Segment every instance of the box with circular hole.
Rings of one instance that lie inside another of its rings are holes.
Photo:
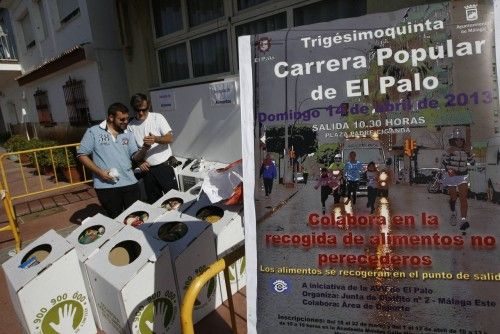
[[[174,274],[172,269],[170,253],[166,243],[154,238],[140,230],[129,226],[124,226],[122,230],[110,239],[97,254],[87,261],[86,265],[97,309],[103,330],[107,334],[140,333],[180,333],[179,308],[179,302]]]
[[[211,224],[216,237],[217,255],[221,254],[240,242],[244,240],[244,229],[242,217],[243,209],[242,205],[227,206],[220,202],[212,204],[206,195],[202,194],[197,201],[190,206],[185,212],[187,214],[194,217]]]
[[[186,211],[187,214],[194,216],[204,221],[211,223],[215,237],[215,242],[218,258],[236,245],[244,241],[244,228],[242,214],[242,205],[228,206],[221,203],[211,203],[207,196],[202,194],[197,202],[190,206]],[[232,294],[234,294],[246,285],[246,262],[244,258],[239,260],[229,268]],[[219,279],[223,288],[221,291],[223,301],[227,300],[227,295],[225,287],[225,280],[221,272]]]
[[[157,219],[155,223],[146,232],[155,238],[167,242],[170,252],[173,266],[176,277],[179,295],[182,303],[182,299],[193,279],[199,274],[205,271],[208,266],[217,260],[214,240],[215,236],[211,225],[196,218],[188,215],[177,212],[168,212]],[[194,306],[193,320],[196,322],[200,320],[221,305],[221,287],[218,278],[216,277],[203,287]]]
[[[66,237],[66,240],[75,247],[89,297],[89,301],[93,312],[97,327],[100,329],[102,328],[100,319],[97,312],[92,290],[88,277],[88,273],[85,264],[89,259],[95,255],[108,240],[122,229],[125,226],[108,217],[101,214],[94,215],[96,216],[86,218],[79,227]]]
[[[165,212],[165,210],[160,208],[141,201],[136,201],[121,214],[117,217],[114,220],[125,225],[131,226],[143,230],[148,229],[153,223],[156,218],[157,218]]]
[[[95,334],[97,330],[95,324],[77,254],[75,247],[54,231],[50,230],[7,261],[2,266],[5,273],[8,288],[14,309],[25,332],[30,334],[51,333],[84,333]]]
[[[176,190],[175,189],[169,191],[154,203],[151,205],[155,207],[164,209],[164,213],[172,211],[178,211],[182,212],[186,209],[196,201],[197,196],[189,193]]]

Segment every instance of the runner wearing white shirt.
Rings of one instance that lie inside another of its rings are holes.
[[[141,163],[139,167],[142,172],[148,203],[152,204],[157,200],[165,193],[172,189],[178,189],[174,168],[168,163],[168,159],[172,156],[172,151],[170,145],[174,140],[171,127],[163,115],[149,111],[150,105],[146,95],[139,93],[132,96],[130,103],[132,107],[136,112],[136,116],[129,123],[128,129],[133,133],[139,147],[145,143],[150,143],[151,147],[146,156],[145,161]]]

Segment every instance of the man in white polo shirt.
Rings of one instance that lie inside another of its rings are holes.
[[[147,201],[151,204],[158,200],[162,195],[172,189],[178,189],[174,168],[169,163],[169,159],[172,155],[172,151],[170,145],[174,140],[171,127],[163,115],[149,111],[150,104],[145,94],[137,93],[131,97],[130,104],[137,114],[129,123],[128,129],[133,133],[139,147],[145,143],[151,143],[151,147],[147,153],[144,161],[139,166],[142,173],[147,197]]]

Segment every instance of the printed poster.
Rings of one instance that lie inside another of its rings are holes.
[[[453,1],[299,27],[240,38],[239,43],[244,158],[246,241],[249,276],[247,291],[249,333],[498,333],[500,326],[500,253],[498,245],[500,226],[500,140],[496,43],[499,34],[495,30],[497,3],[485,1]]]

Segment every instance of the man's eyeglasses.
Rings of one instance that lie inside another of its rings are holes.
[[[135,109],[135,111],[139,113],[140,112],[145,112],[149,110],[149,107],[145,107],[147,108]]]

